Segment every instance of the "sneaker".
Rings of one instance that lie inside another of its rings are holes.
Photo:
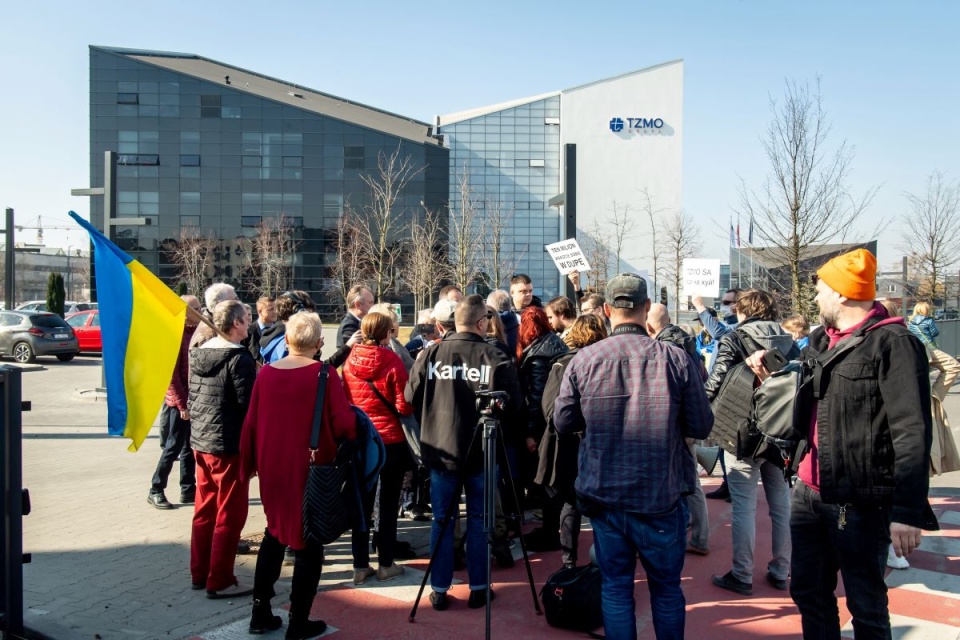
[[[291,617],[288,622],[288,627],[285,636],[285,640],[307,640],[321,635],[326,631],[327,627],[326,623],[321,620],[304,620],[297,622]]]
[[[181,492],[179,502],[182,504],[194,504],[196,492],[194,491],[189,491],[187,492]]]
[[[702,556],[706,556],[710,553],[708,548],[695,545],[692,542],[687,544],[686,549],[686,553],[689,553]]]
[[[431,519],[430,516],[426,515],[423,509],[419,505],[415,505],[407,512],[407,516],[410,520],[420,522],[428,521]]]
[[[160,510],[167,510],[174,509],[174,507],[167,499],[163,493],[150,493],[148,496],[148,503]]]
[[[528,551],[542,552],[557,551],[561,549],[561,545],[558,533],[549,534],[545,532],[544,528],[540,527],[527,534],[524,535],[523,540]]]
[[[724,481],[719,488],[711,492],[705,494],[706,499],[728,499],[730,495],[726,481]]]
[[[439,611],[445,611],[449,606],[449,601],[446,592],[442,592],[432,591],[429,597],[431,603],[434,610]]]
[[[486,593],[486,589],[481,589],[477,590],[471,590],[468,601],[468,607],[474,609],[481,608],[485,606],[487,602]],[[490,601],[492,602],[495,598],[495,593],[491,588],[490,593]]]
[[[382,582],[391,580],[403,574],[404,572],[404,566],[394,563],[387,567],[380,567],[376,572],[376,576],[378,581]]]
[[[353,585],[363,585],[368,578],[377,574],[377,573],[373,568],[368,566],[368,567],[357,569],[354,570],[353,581]]]
[[[889,545],[888,551],[887,566],[894,569],[903,570],[910,568],[910,565],[905,556],[899,557],[896,554],[892,545]]]
[[[715,586],[732,591],[741,595],[752,596],[752,584],[740,580],[733,575],[732,570],[726,574],[720,577],[712,576],[712,582]]]
[[[776,578],[769,570],[766,575],[766,579],[769,584],[774,588],[781,591],[788,591],[788,582],[786,578],[782,579]]]
[[[223,599],[232,598],[250,595],[253,593],[253,587],[237,583],[216,591],[208,589],[207,592],[207,598],[212,599]]]

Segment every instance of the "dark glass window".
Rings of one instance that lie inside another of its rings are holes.
[[[364,146],[344,146],[344,169],[364,169]]]
[[[117,156],[117,165],[154,166],[159,165],[159,156],[154,154],[123,154]]]
[[[241,227],[255,227],[261,223],[261,216],[241,216]]]
[[[283,156],[283,167],[302,167],[303,163],[302,156]]]
[[[201,95],[201,118],[221,118],[221,95]]]
[[[201,164],[199,155],[180,155],[180,166],[184,166],[197,167]]]
[[[67,323],[59,316],[54,314],[30,315],[30,320],[33,326],[40,327],[51,328],[68,327]]]
[[[200,216],[196,215],[180,215],[180,227],[200,227]]]
[[[242,156],[242,166],[247,167],[261,167],[261,160],[262,160],[260,156],[251,156]]]
[[[118,93],[117,98],[117,104],[135,105],[139,103],[139,97],[137,93]]]

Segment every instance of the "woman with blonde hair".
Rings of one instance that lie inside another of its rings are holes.
[[[918,302],[915,306],[911,317],[908,326],[911,332],[927,346],[934,348],[938,348],[936,340],[940,333],[938,327],[931,316],[931,308],[929,304],[925,302]]]
[[[310,441],[321,368],[326,367],[327,377],[324,403],[322,408],[319,446],[313,458],[314,464],[329,464],[336,456],[336,440],[356,438],[356,417],[347,400],[341,381],[333,367],[313,360],[323,345],[321,320],[314,312],[300,311],[286,320],[285,337],[288,354],[278,361],[265,365],[257,377],[240,441],[240,457],[244,478],[259,475],[260,497],[268,525],[258,554],[253,591],[253,610],[249,629],[251,633],[262,633],[280,628],[282,619],[272,614],[270,602],[282,568],[285,547],[293,548],[295,557],[290,598],[290,618],[286,638],[310,638],[323,633],[327,627],[323,621],[308,619],[322,571],[323,547],[307,543],[303,537],[302,502],[311,460]]]
[[[363,410],[371,419],[382,439],[386,449],[386,461],[380,475],[379,506],[379,526],[377,544],[379,567],[375,572],[369,565],[369,531],[361,531],[359,527],[353,529],[352,542],[354,574],[353,583],[358,586],[375,574],[379,581],[392,580],[403,573],[403,567],[395,563],[398,508],[404,474],[412,465],[406,438],[401,425],[401,416],[410,416],[415,409],[404,400],[404,390],[409,376],[400,357],[388,347],[394,330],[396,313],[388,315],[375,311],[367,314],[361,321],[362,342],[353,348],[343,370],[346,393],[349,400]],[[364,517],[369,518],[373,508],[374,496],[368,496]]]

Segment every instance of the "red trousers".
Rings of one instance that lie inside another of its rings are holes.
[[[193,584],[205,584],[207,591],[218,591],[237,583],[234,567],[239,539],[248,514],[248,483],[242,480],[239,455],[222,456],[196,451],[196,493],[191,542],[191,574]]]

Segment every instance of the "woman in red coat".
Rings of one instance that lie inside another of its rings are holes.
[[[343,370],[346,393],[349,400],[366,412],[378,430],[386,449],[386,461],[380,475],[380,524],[377,547],[379,568],[376,572],[369,566],[369,532],[354,528],[352,540],[354,584],[363,584],[367,578],[375,574],[380,581],[389,580],[403,574],[403,567],[394,563],[395,555],[399,498],[404,474],[412,464],[399,417],[411,415],[415,409],[404,400],[404,390],[409,376],[400,358],[388,348],[394,327],[393,319],[385,314],[371,312],[364,317],[361,324],[362,343],[354,346]]]
[[[321,422],[321,434],[315,464],[332,463],[336,453],[336,440],[356,438],[356,417],[346,398],[341,381],[334,369],[313,359],[323,345],[321,320],[314,312],[300,312],[290,317],[286,324],[287,356],[262,368],[257,378],[242,433],[240,455],[243,475],[248,479],[258,473],[261,499],[267,522],[256,565],[250,633],[261,633],[282,627],[281,617],[272,615],[270,600],[283,563],[285,546],[295,551],[291,596],[290,623],[285,638],[311,638],[324,632],[326,623],[308,619],[321,573],[324,548],[307,544],[303,538],[302,502],[310,463],[309,449],[320,367],[327,367],[328,377]]]

